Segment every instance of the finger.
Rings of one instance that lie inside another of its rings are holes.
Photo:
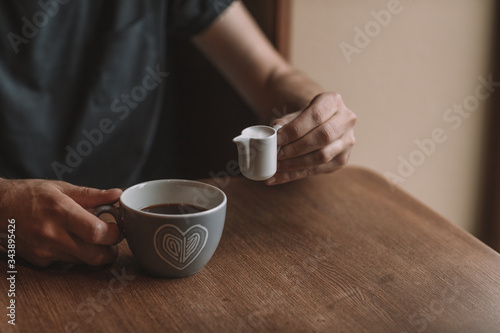
[[[267,185],[276,185],[308,177],[312,175],[323,173],[327,173],[335,171],[341,168],[345,163],[348,160],[350,152],[348,151],[339,155],[333,160],[325,164],[309,168],[297,170],[286,172],[278,172],[270,179],[265,181]]]
[[[65,262],[78,263],[73,261],[75,259],[70,256],[65,256],[61,254],[62,255],[56,255],[55,254],[54,259],[36,258],[24,257],[24,259],[35,266],[44,268],[49,266],[53,264],[58,261],[63,261]]]
[[[20,248],[19,251],[20,256],[32,264],[39,267],[46,267],[51,265],[57,262],[80,263],[82,262],[73,256],[69,254],[62,251],[56,250],[52,247],[49,251],[47,248],[42,248],[32,247],[28,249]]]
[[[75,236],[67,233],[61,240],[62,251],[68,255],[84,263],[95,266],[107,264],[113,262],[116,258],[118,254],[118,246],[108,246],[91,244],[87,243]]]
[[[32,244],[24,244],[19,247],[18,252],[23,258],[36,265],[42,267],[46,267],[56,262],[83,263],[93,265],[101,265],[111,262],[116,258],[118,251],[118,247],[89,244],[83,241],[78,237],[68,232],[61,229],[59,232],[51,234],[50,239],[38,239],[36,245]]]
[[[102,190],[93,188],[76,186],[68,183],[60,183],[59,187],[62,192],[72,198],[73,200],[84,208],[93,208],[100,205],[106,204],[110,204],[114,203],[118,201],[122,193],[122,189],[116,189]]]
[[[278,154],[278,159],[280,160],[287,159],[303,155],[325,147],[331,144],[342,136],[345,129],[340,121],[338,121],[338,117],[333,116],[323,124],[317,127],[308,133],[303,137],[289,144],[282,146]]]
[[[351,127],[343,136],[332,143],[326,146],[306,154],[292,158],[283,159],[278,161],[278,170],[283,172],[309,168],[317,165],[321,165],[333,160],[339,155],[351,150],[355,143],[354,129]],[[344,162],[342,158],[336,160],[341,162]]]
[[[271,122],[271,126],[273,126],[278,125],[283,126],[289,123],[299,116],[303,111],[304,110],[299,110],[301,111],[294,112],[286,115]]]
[[[101,245],[111,245],[116,243],[119,237],[119,231],[118,226],[114,223],[108,223],[103,221],[79,205],[70,198],[66,196],[60,200],[60,207],[58,208],[67,229],[69,231],[77,236],[87,243]]]
[[[278,165],[277,168],[278,172],[286,172],[310,168],[321,165],[325,164],[331,161],[345,149],[345,145],[342,139],[339,139],[327,146],[309,153],[296,157],[286,159],[278,161]]]
[[[325,122],[333,116],[338,111],[338,100],[340,99],[340,95],[333,93],[324,94],[318,95],[302,113],[294,119],[282,127],[278,133],[277,142],[278,140],[278,145],[284,145],[294,141],[304,136],[312,130]]]

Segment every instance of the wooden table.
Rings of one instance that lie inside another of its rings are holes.
[[[318,176],[281,186],[271,187],[241,178],[226,179],[227,183],[219,182],[229,198],[225,230],[216,254],[201,272],[193,276],[180,279],[152,278],[143,274],[125,244],[120,245],[121,254],[113,265],[105,268],[71,267],[40,269],[18,266],[16,281],[16,327],[7,324],[6,312],[8,284],[4,278],[0,284],[2,316],[0,331],[9,332],[322,332],[498,332],[500,328],[500,255],[466,232],[458,228],[400,190],[393,190],[383,178],[367,170],[349,167],[333,174]],[[0,269],[6,273],[7,266],[4,255]]]

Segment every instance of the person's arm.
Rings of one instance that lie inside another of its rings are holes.
[[[294,69],[282,58],[265,37],[241,2],[237,1],[222,14],[220,18],[205,31],[194,37],[194,42],[235,87],[247,102],[259,116],[262,122],[268,122],[273,116],[272,109],[282,110],[285,106],[291,113],[272,122],[283,126],[278,133],[278,144],[282,146],[278,158],[278,171],[274,177],[267,181],[268,184],[277,184],[305,177],[313,174],[334,171],[346,163],[355,140],[353,128],[356,121],[356,115],[346,107],[338,93],[326,92],[317,84],[302,73]]]

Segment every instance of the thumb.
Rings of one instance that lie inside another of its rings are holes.
[[[113,189],[103,190],[87,187],[76,186],[65,182],[61,189],[62,192],[70,197],[77,203],[85,209],[90,208],[94,208],[97,206],[105,204],[110,204],[114,203],[119,200],[123,190],[117,188]]]
[[[284,126],[292,121],[300,115],[303,111],[304,110],[299,110],[301,111],[294,112],[286,115],[280,118],[278,118],[274,120],[271,122],[271,126],[280,125],[280,126]]]

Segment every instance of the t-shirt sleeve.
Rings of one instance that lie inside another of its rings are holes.
[[[169,35],[173,35],[182,38],[186,38],[198,34],[210,26],[220,14],[230,6],[235,0],[169,0],[168,29]]]

